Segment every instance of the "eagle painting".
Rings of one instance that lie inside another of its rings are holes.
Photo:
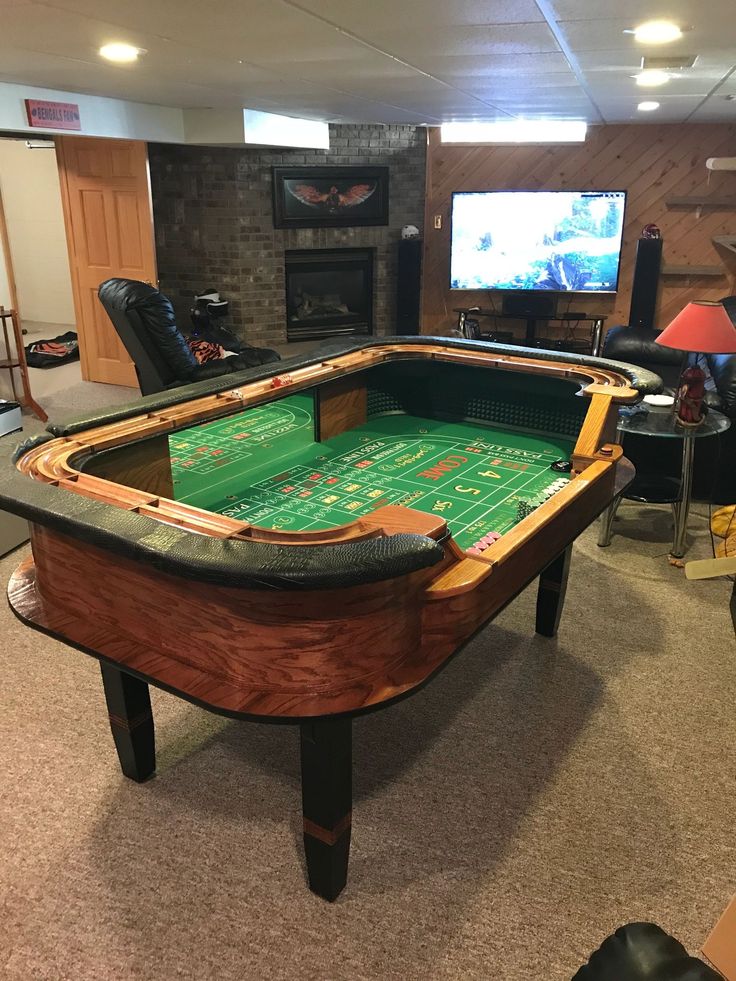
[[[327,191],[321,191],[315,186],[297,182],[287,181],[286,185],[288,192],[302,204],[314,208],[325,210],[331,215],[338,215],[366,201],[373,195],[377,188],[377,182],[353,184],[341,191],[336,185],[331,185]]]

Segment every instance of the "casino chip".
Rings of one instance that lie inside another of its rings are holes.
[[[517,522],[521,521],[535,510],[535,506],[528,500],[520,500],[517,505]]]
[[[572,467],[571,461],[567,460],[557,460],[551,464],[550,469],[556,472],[564,473],[568,473],[571,471]]]
[[[502,537],[500,533],[493,531],[483,536],[465,551],[469,554],[477,555],[482,553]]]

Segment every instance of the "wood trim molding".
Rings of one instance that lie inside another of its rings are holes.
[[[19,320],[23,320],[19,304],[11,250],[2,193],[2,189],[0,186],[0,244],[2,248],[6,273],[10,296],[10,307],[15,310]]]
[[[81,322],[82,314],[80,292],[76,265],[74,260],[75,250],[72,222],[72,212],[70,200],[70,192],[67,171],[68,163],[66,157],[64,140],[56,137],[55,142],[57,165],[58,169],[67,253],[75,316],[77,323]],[[82,342],[79,346],[82,375],[84,379],[89,379],[90,369],[86,345]]]

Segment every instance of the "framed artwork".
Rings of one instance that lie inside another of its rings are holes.
[[[273,205],[274,227],[281,228],[347,227],[388,224],[388,167],[273,167]]]

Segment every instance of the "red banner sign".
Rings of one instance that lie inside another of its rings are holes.
[[[81,124],[79,108],[77,104],[27,99],[25,101],[28,123],[33,128],[49,128],[65,130],[81,130]]]

